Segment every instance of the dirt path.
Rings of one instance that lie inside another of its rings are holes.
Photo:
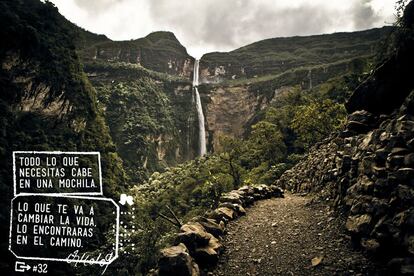
[[[379,265],[373,264],[365,255],[352,249],[350,241],[343,228],[342,220],[334,216],[333,212],[322,203],[312,203],[310,198],[287,194],[284,199],[279,198],[260,201],[248,210],[247,215],[229,224],[228,232],[223,241],[226,249],[221,257],[217,268],[213,271],[213,275],[222,275],[226,276],[239,275],[376,275],[374,267]],[[316,257],[324,257],[318,265],[316,259],[313,267],[311,260]]]

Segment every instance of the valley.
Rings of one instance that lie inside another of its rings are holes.
[[[13,195],[11,171],[13,151],[91,151],[100,153],[104,195],[116,201],[128,197],[128,205],[120,201],[123,219],[119,226],[123,244],[119,257],[104,271],[109,275],[234,275],[242,273],[253,275],[331,275],[336,273],[342,275],[409,275],[414,273],[413,177],[414,173],[414,83],[411,77],[414,42],[413,2],[409,3],[394,25],[354,32],[265,39],[228,52],[205,53],[199,60],[192,57],[173,32],[157,31],[137,39],[118,41],[88,31],[67,20],[51,2],[34,0],[8,0],[0,3],[1,35],[4,39],[0,48],[0,123],[0,195],[1,236],[8,237],[9,203]],[[53,275],[95,275],[100,267],[62,264],[50,266]],[[7,241],[2,241],[0,247],[4,256],[0,266],[8,274],[12,273],[14,257],[7,249]],[[67,187],[96,185],[77,178],[62,184]],[[101,225],[109,225],[110,210],[105,207],[98,211],[106,216]],[[114,244],[113,238],[98,232],[97,239]],[[80,168],[72,173],[78,178],[92,176]],[[69,245],[79,243],[68,240]]]

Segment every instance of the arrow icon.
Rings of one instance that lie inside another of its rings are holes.
[[[15,266],[15,271],[18,272],[26,272],[24,271],[29,270],[31,269],[30,265],[26,265],[24,262],[16,261]]]

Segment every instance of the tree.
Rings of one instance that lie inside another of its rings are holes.
[[[283,136],[278,126],[277,125],[267,121],[261,121],[256,124],[252,126],[252,132],[250,138],[247,143],[247,146],[250,153],[250,159],[253,165],[255,162],[257,166],[263,162],[267,162],[271,165],[281,161],[286,157],[286,146],[283,140]]]
[[[229,173],[233,179],[234,187],[239,187],[242,182],[243,169],[241,165],[241,156],[243,152],[243,143],[241,140],[231,137],[223,135],[219,138],[221,147],[219,152],[219,156],[222,161],[227,165],[229,169]]]
[[[407,4],[408,0],[397,0],[395,5],[395,9],[397,18],[397,25],[399,25],[401,24],[405,9],[405,8]]]
[[[346,114],[345,107],[341,104],[337,104],[330,100],[325,100],[322,102],[313,102],[307,105],[300,106],[296,112],[293,120],[291,124],[292,129],[294,130],[298,137],[298,142],[306,149],[325,138],[333,131],[339,127],[345,118]]]

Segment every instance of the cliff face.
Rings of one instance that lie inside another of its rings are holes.
[[[241,85],[243,86],[218,86],[214,87],[202,86],[200,90],[202,94],[202,102],[205,108],[205,114],[207,134],[208,147],[213,151],[219,147],[220,143],[220,136],[225,135],[235,137],[243,137],[250,123],[261,110],[268,106],[270,98],[265,95],[252,92],[249,86]]]
[[[218,52],[205,54],[200,61],[201,80],[204,82],[211,82],[216,83],[232,79],[255,78],[260,76],[280,74],[290,70],[299,68],[326,65],[340,61],[370,56],[374,54],[376,44],[393,29],[385,26],[384,28],[351,33],[337,33],[333,34],[302,37],[274,38],[261,41],[251,44],[227,53],[222,53]]]
[[[78,34],[77,47],[84,64],[84,69],[97,91],[98,99],[106,120],[109,126],[111,135],[124,162],[129,176],[133,182],[144,180],[151,173],[196,157],[198,150],[197,123],[197,117],[193,101],[191,82],[194,60],[171,32],[154,32],[143,38],[129,41],[113,41],[105,37],[88,32],[72,25],[74,31]]]
[[[355,92],[348,103],[350,110],[360,109],[348,116],[348,121],[344,130],[314,147],[305,159],[283,175],[277,183],[291,190],[301,192],[317,192],[326,200],[331,200],[336,206],[344,208],[346,219],[346,227],[355,243],[368,251],[386,259],[391,275],[413,274],[414,252],[414,190],[413,186],[414,168],[414,87],[409,76],[410,68],[407,64],[413,64],[414,60],[412,55],[414,22],[412,20],[400,28],[395,39],[395,49]],[[414,5],[411,1],[403,18],[412,17]],[[393,73],[384,75],[384,71]]]
[[[85,70],[98,93],[98,99],[109,127],[111,135],[124,162],[129,176],[133,182],[144,180],[148,173],[161,170],[165,167],[174,165],[195,158],[198,146],[196,133],[197,123],[197,117],[192,96],[192,86],[188,80],[157,73],[136,65],[126,64],[86,63]]]
[[[183,47],[172,32],[154,32],[143,38],[127,41],[112,41],[108,39],[103,40],[96,36],[95,39],[90,39],[84,31],[82,37],[84,41],[93,41],[93,44],[82,48],[81,55],[85,62],[89,62],[95,60],[110,63],[122,62],[127,63],[141,65],[146,68],[155,71],[165,73],[182,77],[189,78],[193,70],[194,58],[189,56],[184,46]],[[78,43],[82,47],[84,43]]]
[[[360,74],[364,72],[370,59],[378,46],[380,40],[389,34],[391,27],[360,32],[305,37],[279,38],[265,40],[241,48],[228,53],[212,53],[204,55],[200,62],[200,79],[203,84],[201,89],[202,99],[206,116],[206,125],[210,151],[217,149],[220,135],[224,135],[241,138],[249,131],[251,125],[275,97],[278,92],[287,89],[298,87],[304,92],[333,78],[349,74]]]
[[[128,41],[112,41],[103,35],[99,36],[73,26],[78,35],[77,46],[86,70],[98,92],[98,97],[105,111],[105,117],[111,130],[111,134],[134,180],[140,180],[145,173],[161,169],[195,157],[198,150],[198,128],[191,87],[194,60],[171,32],[156,32],[140,39]],[[268,39],[249,45],[228,53],[212,53],[204,55],[200,62],[200,91],[204,113],[208,145],[208,151],[213,152],[218,148],[220,135],[243,137],[280,90],[298,87],[305,91],[330,79],[347,74],[362,73],[374,51],[378,41],[390,32],[390,28],[382,28],[362,32],[302,37]],[[118,101],[130,104],[129,110],[123,110]],[[133,108],[141,105],[154,107],[152,108]],[[124,115],[119,117],[121,109]]]
[[[121,161],[116,152],[106,125],[97,107],[95,91],[90,84],[83,71],[73,44],[74,38],[64,19],[52,4],[31,0],[23,1],[1,1],[0,6],[0,21],[2,26],[0,33],[3,40],[0,46],[0,186],[1,195],[0,208],[0,234],[4,237],[8,236],[9,228],[10,200],[13,196],[12,161],[12,152],[17,150],[38,151],[101,151],[103,177],[105,180],[104,191],[106,195],[116,197],[126,189],[124,172]],[[0,263],[1,270],[6,274],[13,274],[11,263],[16,259],[8,250],[8,241],[2,238],[0,246],[3,258]],[[48,269],[52,274],[74,274],[70,266],[64,267],[51,264]]]

